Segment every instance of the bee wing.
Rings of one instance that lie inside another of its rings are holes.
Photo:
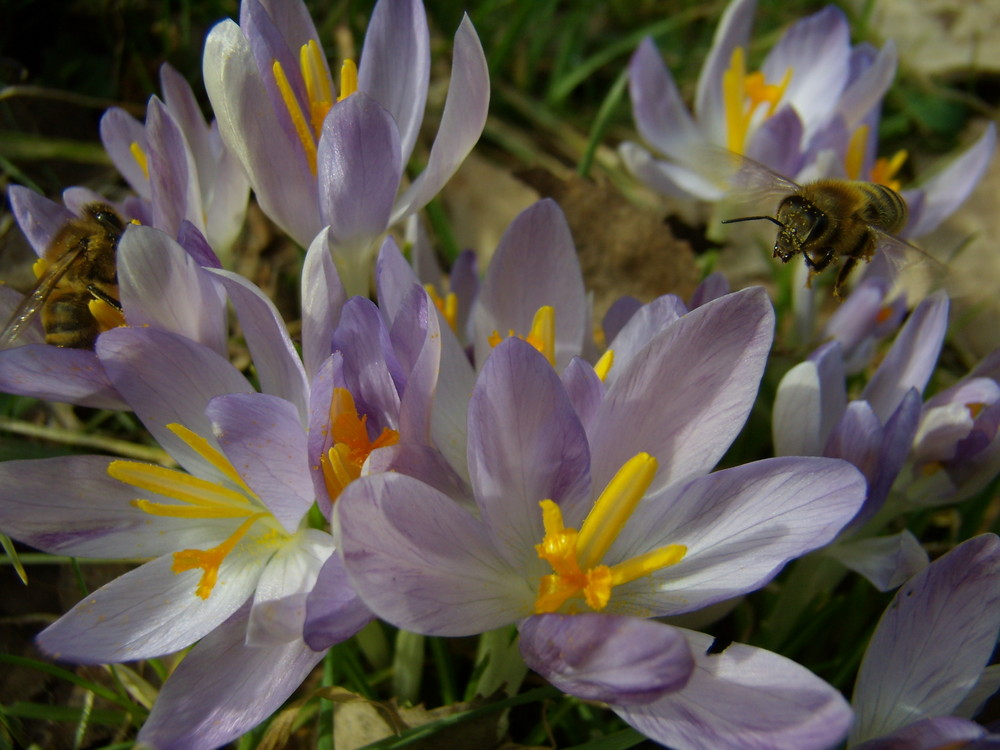
[[[874,260],[882,259],[888,271],[890,280],[895,282],[904,271],[919,268],[932,283],[934,289],[946,284],[949,273],[948,266],[921,248],[903,239],[871,227],[878,235],[877,251]]]
[[[777,204],[776,199],[797,191],[801,189],[798,184],[761,163],[750,158],[717,146],[705,146],[698,149],[691,166],[726,191],[727,202],[750,205],[761,205],[766,203],[772,211]]]
[[[33,288],[15,310],[0,334],[0,350],[8,348],[14,343],[41,308],[72,264],[86,248],[86,244],[80,243],[70,249],[48,266]]]

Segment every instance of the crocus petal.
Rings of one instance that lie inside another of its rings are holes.
[[[186,219],[190,221],[203,231],[205,227],[200,186],[197,179],[197,168],[189,147],[179,126],[160,100],[153,96],[147,110],[147,125],[150,149],[148,153],[151,189],[150,199],[153,207],[153,225],[171,236],[176,236],[181,222]]]
[[[890,734],[852,746],[853,750],[942,750],[942,748],[967,748],[967,750],[983,750],[1000,745],[995,743],[981,744],[974,741],[986,736],[986,730],[975,722],[951,716],[942,716],[918,721]]]
[[[260,393],[239,393],[216,397],[207,404],[206,414],[212,421],[214,434],[227,457],[247,484],[288,532],[294,532],[313,501],[313,489],[309,467],[306,435],[297,410],[294,405],[278,397]]]
[[[609,386],[617,379],[617,375],[625,370],[629,362],[658,334],[689,311],[682,300],[674,295],[667,294],[655,299],[643,306],[631,316],[619,333],[610,341],[608,348],[613,351],[614,358],[612,367],[605,380],[605,384]]]
[[[301,640],[306,616],[306,601],[325,562],[334,552],[333,538],[327,533],[314,529],[306,529],[280,548],[266,565],[256,588],[247,628],[246,645],[251,646],[273,646]]]
[[[412,286],[421,284],[413,266],[407,261],[394,238],[390,235],[382,241],[375,268],[375,276],[378,305],[389,324],[393,323],[397,317],[403,300]]]
[[[756,0],[733,0],[727,7],[717,27],[709,54],[702,67],[698,80],[694,111],[698,122],[709,131],[704,134],[707,140],[720,144],[725,142],[724,134],[725,116],[722,93],[723,72],[730,67],[733,50],[738,46],[746,48],[749,40],[756,6]]]
[[[847,567],[863,576],[880,591],[886,592],[894,589],[926,567],[929,561],[927,553],[909,530],[904,530],[898,534],[885,537],[869,538],[836,544],[829,549],[827,553],[841,562]]]
[[[365,36],[358,72],[358,88],[376,101],[390,113],[398,127],[401,162],[407,163],[412,152],[423,117],[430,75],[430,43],[426,15],[423,4],[420,0],[405,0],[394,2],[378,2],[373,10]]]
[[[498,548],[516,569],[538,559],[533,546],[544,536],[540,501],[549,499],[563,506],[563,515],[583,516],[583,502],[589,498],[588,448],[586,435],[558,376],[543,356],[528,343],[516,338],[501,343],[484,366],[469,402],[469,468],[480,513]]]
[[[506,567],[481,523],[454,501],[411,477],[391,472],[365,476],[349,484],[334,507],[340,533],[338,541],[351,582],[366,604],[380,617],[404,629],[431,635],[472,635],[513,623],[529,614],[535,597],[523,572]]]
[[[581,358],[574,358],[562,373],[561,379],[567,395],[581,423],[587,428],[604,397],[605,387],[592,366]]]
[[[146,723],[138,735],[138,741],[161,750],[210,750],[237,738],[277,710],[302,682],[324,655],[309,648],[300,640],[272,647],[253,647],[245,644],[247,616],[245,608],[202,640],[183,660],[163,686]]]
[[[624,141],[619,147],[619,152],[628,170],[640,180],[657,192],[666,195],[681,198],[693,197],[707,201],[718,201],[726,194],[725,188],[688,167],[654,158],[650,152],[634,143]]]
[[[97,339],[97,352],[109,377],[161,446],[192,474],[225,482],[225,476],[165,426],[172,423],[179,423],[206,439],[212,437],[212,424],[205,411],[208,402],[217,395],[252,392],[253,388],[239,372],[225,359],[211,350],[187,339],[168,332],[151,329],[118,328],[107,332]]]
[[[852,130],[860,124],[863,118],[880,105],[882,98],[896,76],[897,56],[894,43],[890,39],[878,52],[874,59],[861,75],[848,84],[837,104],[837,113],[845,122],[848,129]],[[854,54],[855,59],[859,54],[856,50]]]
[[[861,664],[853,698],[858,717],[851,738],[852,743],[891,732],[919,719],[950,714],[972,688],[988,662],[1000,629],[1000,539],[990,533],[968,540],[940,558],[898,591],[876,628]]]
[[[207,599],[203,599],[194,593],[201,575],[200,569],[173,573],[173,555],[162,556],[116,579],[86,597],[65,615],[40,633],[37,640],[40,648],[55,659],[84,664],[96,664],[127,661],[162,656],[184,648],[215,629],[251,596],[262,568],[261,561],[250,558],[238,548],[224,559],[218,570],[218,582]]]
[[[820,458],[774,458],[739,466],[702,477],[681,487],[667,490],[662,496],[645,498],[604,558],[609,565],[673,543],[686,546],[682,561],[614,589],[608,612],[623,612],[636,609],[658,615],[676,614],[697,609],[756,589],[772,579],[788,561],[830,542],[859,509],[865,496],[865,479],[847,462]]]
[[[306,418],[308,385],[302,362],[288,334],[287,329],[275,305],[259,288],[240,275],[223,270],[211,269],[221,279],[239,319],[263,391],[281,397],[295,405],[304,423]]]
[[[400,158],[399,132],[391,114],[375,100],[359,91],[333,107],[324,121],[322,134],[317,149],[320,201],[323,223],[328,224],[331,242],[336,246],[351,246],[363,239],[371,240],[386,229],[400,180],[403,165]]]
[[[687,314],[652,340],[632,361],[609,389],[588,433],[591,441],[592,475],[595,486],[604,487],[625,462],[642,450],[651,454],[660,462],[654,488],[702,474],[715,465],[743,425],[755,397],[773,334],[773,311],[763,288],[749,288],[709,303]],[[660,402],[657,409],[649,409],[650,399]]]
[[[391,219],[391,224],[424,207],[453,175],[478,140],[486,121],[489,101],[489,74],[481,43],[469,18],[465,15],[455,35],[451,75],[448,92],[440,125],[424,170],[396,202]]]
[[[330,356],[332,350],[333,332],[339,322],[341,310],[347,299],[345,290],[332,260],[329,243],[329,231],[326,227],[312,242],[306,254],[302,270],[302,357],[307,378],[310,382],[316,375],[323,362]]]
[[[0,391],[102,409],[123,410],[129,407],[113,386],[94,352],[86,350],[69,349],[41,344],[30,344],[0,351]]]
[[[881,421],[886,422],[909,390],[915,388],[921,392],[929,379],[937,360],[947,327],[949,299],[940,289],[918,305],[898,335],[891,349],[864,389],[861,398],[868,401]]]
[[[683,161],[687,157],[686,148],[692,143],[700,143],[703,139],[657,49],[652,39],[646,36],[635,51],[629,63],[629,89],[636,128],[644,140],[663,154]]]
[[[550,614],[530,617],[520,624],[520,651],[527,665],[565,692],[586,700],[597,700],[619,705],[641,705],[683,688],[694,669],[694,660],[687,642],[680,630],[654,621],[592,613],[576,615]]]
[[[484,363],[491,349],[489,338],[494,331],[505,337],[512,330],[518,336],[527,336],[538,309],[547,305],[555,308],[555,368],[561,371],[572,357],[580,354],[586,332],[586,293],[572,237],[563,212],[553,200],[546,199],[536,203],[518,215],[505,232],[493,256],[474,311],[476,363]]]
[[[224,537],[222,522],[168,517],[152,517],[132,504],[140,492],[136,488],[114,479],[108,474],[109,458],[98,456],[69,456],[56,458],[0,462],[0,528],[14,538],[50,554],[86,557],[148,559],[185,547],[205,545]]]
[[[204,345],[223,356],[227,356],[227,325],[223,295],[217,283],[201,269],[187,252],[164,232],[150,227],[134,226],[127,229],[119,244],[117,258],[121,300],[129,325],[137,327],[150,326],[174,332]]]
[[[306,601],[306,617],[303,630],[306,643],[315,650],[321,651],[352,636],[373,619],[374,615],[363,602],[350,584],[340,555],[334,554],[328,558],[319,572],[317,580]]]
[[[610,706],[619,716],[648,737],[673,748],[710,748],[717,750],[824,750],[837,744],[846,734],[852,719],[851,710],[839,692],[793,661],[768,651],[734,643],[720,653],[706,654],[714,640],[708,635],[682,630],[695,657],[695,668],[685,688],[646,705]]]
[[[710,301],[721,297],[730,292],[729,282],[723,273],[716,271],[707,276],[698,286],[692,296],[689,303],[689,308],[694,309],[703,305]]]
[[[795,366],[782,378],[776,393],[773,412],[773,437],[776,455],[822,455],[828,436],[846,407],[846,394],[843,363],[838,344],[833,343],[823,346],[808,360]]]
[[[148,145],[144,127],[139,121],[120,108],[112,107],[102,116],[100,124],[100,134],[102,143],[115,166],[134,191],[146,199],[150,199],[150,184],[148,176],[131,151],[132,144],[137,144],[144,152],[148,154]]]
[[[45,253],[57,230],[75,216],[66,207],[52,201],[33,190],[17,185],[11,185],[8,189],[8,199],[17,224],[37,254],[41,256]]]

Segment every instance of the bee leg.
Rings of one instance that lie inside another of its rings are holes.
[[[93,284],[89,284],[87,289],[93,297],[104,302],[119,312],[123,311],[121,304],[118,300],[108,294]]]
[[[840,291],[857,262],[858,259],[854,257],[848,257],[844,262],[839,271],[833,290],[833,295],[838,298],[842,297]]]

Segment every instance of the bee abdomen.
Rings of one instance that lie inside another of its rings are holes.
[[[906,226],[908,215],[908,209],[906,203],[899,193],[884,185],[877,183],[859,183],[858,186],[868,199],[860,212],[864,221],[870,225],[891,234],[901,231]]]
[[[42,309],[42,323],[45,331],[47,344],[69,348],[92,349],[99,331],[98,323],[89,312],[89,301],[91,297],[90,293],[80,294],[72,294],[52,295]]]

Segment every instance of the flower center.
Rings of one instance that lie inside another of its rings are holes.
[[[748,75],[746,71],[744,48],[738,45],[733,49],[730,66],[723,74],[722,88],[724,113],[726,124],[726,145],[729,150],[743,155],[750,126],[759,105],[767,103],[767,108],[764,117],[771,117],[780,103],[792,77],[792,68],[787,69],[781,81],[776,84],[767,82],[762,72],[757,71]]]
[[[539,308],[534,317],[529,333],[521,338],[541,352],[553,367],[555,366],[555,311],[553,307],[547,305]],[[495,329],[489,337],[489,345],[494,348],[505,339]],[[513,337],[517,334],[510,328],[507,338]]]
[[[448,292],[443,299],[438,293],[433,284],[426,284],[424,287],[430,298],[433,303],[453,331],[457,332],[458,298],[454,292]]]
[[[324,64],[321,50],[315,40],[310,40],[299,49],[299,71],[305,86],[307,99],[304,108],[300,103],[280,62],[276,59],[272,61],[272,73],[284,104],[304,150],[312,174],[317,175],[317,145],[325,118],[335,101],[341,101],[357,90],[357,67],[351,59],[344,60],[341,70],[340,95],[334,100],[332,80]]]
[[[179,424],[169,424],[168,428],[239,487],[240,491],[172,469],[154,465],[128,461],[112,461],[107,471],[111,477],[137,488],[175,499],[178,503],[157,502],[140,498],[130,501],[133,506],[153,516],[195,519],[243,519],[224,542],[209,550],[187,549],[174,553],[173,572],[179,573],[195,569],[204,571],[195,592],[202,599],[208,598],[217,582],[222,562],[259,520],[266,519],[267,528],[258,538],[263,541],[282,535],[287,536],[228,460],[203,438]]]
[[[657,468],[656,458],[641,452],[624,464],[597,499],[579,531],[564,526],[560,507],[549,498],[540,502],[545,532],[542,542],[534,547],[540,557],[550,564],[554,572],[541,578],[534,609],[535,614],[557,612],[572,599],[582,599],[589,608],[596,611],[602,610],[608,603],[614,586],[627,583],[679,562],[688,551],[685,545],[667,545],[610,566],[602,563],[604,556],[626,524],[654,478]],[[574,613],[577,605],[570,603],[567,611]]]
[[[396,444],[399,439],[398,431],[385,427],[374,441],[369,439],[366,423],[368,415],[359,415],[350,391],[335,387],[330,406],[330,431],[333,445],[320,459],[325,485],[331,500],[334,501],[348,484],[361,476],[362,467],[370,454],[376,449]]]
[[[845,157],[845,170],[849,178],[855,180],[865,180],[884,185],[895,191],[899,191],[901,187],[901,181],[896,179],[896,175],[904,163],[908,155],[906,150],[899,150],[890,160],[883,157],[877,158],[868,175],[862,175],[862,167],[870,129],[868,125],[861,125],[856,129],[851,138]]]

